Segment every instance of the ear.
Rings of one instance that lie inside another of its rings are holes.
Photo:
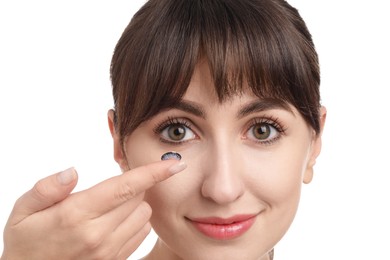
[[[313,170],[315,163],[316,165],[316,160],[319,155],[321,151],[322,143],[322,135],[326,119],[327,112],[326,108],[322,106],[320,109],[320,133],[316,134],[314,134],[313,140],[311,146],[310,156],[308,161],[306,170],[303,177],[303,182],[306,184],[310,183],[312,180],[314,172]]]
[[[120,136],[116,130],[114,116],[115,118],[115,111],[111,108],[108,112],[108,123],[112,138],[113,138],[114,154],[114,158],[122,170],[123,171],[128,168],[127,167],[127,160],[123,151],[121,142],[120,137]]]

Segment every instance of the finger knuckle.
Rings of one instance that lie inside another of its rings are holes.
[[[84,232],[82,236],[82,240],[83,246],[86,250],[91,252],[95,252],[95,254],[100,254],[102,250],[100,250],[100,246],[101,246],[104,240],[103,236],[101,236],[100,232],[95,231],[91,230],[87,230],[89,231]]]
[[[115,197],[114,199],[125,202],[134,198],[137,196],[137,190],[134,185],[134,184],[127,182],[121,184],[115,193],[114,197]]]
[[[33,196],[39,201],[46,201],[48,198],[49,193],[49,189],[48,185],[44,185],[46,184],[41,180],[40,180],[33,186],[32,191],[32,196]]]

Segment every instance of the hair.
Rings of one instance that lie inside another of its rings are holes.
[[[162,110],[170,107],[181,99],[187,89],[196,66],[200,59],[207,60],[219,102],[223,102],[228,98],[243,92],[246,85],[258,98],[273,98],[293,105],[318,135],[320,131],[319,115],[320,103],[320,95],[319,91],[320,77],[318,58],[311,35],[297,10],[282,0],[149,0],[133,17],[118,42],[112,58],[111,69],[115,115],[115,127],[122,139],[131,133],[143,122],[151,118]]]

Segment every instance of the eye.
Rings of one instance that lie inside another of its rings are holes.
[[[255,138],[259,140],[266,140],[271,136],[276,134],[276,130],[271,126],[267,124],[263,123],[261,124],[257,124],[253,126],[252,126],[251,130],[254,138]]]
[[[154,131],[159,136],[161,141],[169,143],[178,144],[188,141],[190,141],[197,138],[196,134],[191,130],[191,124],[187,120],[180,118],[169,118],[167,120],[157,126]]]
[[[247,138],[256,142],[262,143],[265,144],[270,144],[280,138],[282,133],[284,133],[284,129],[277,123],[274,121],[266,119],[261,119],[260,121],[256,119],[248,130],[246,134]]]
[[[161,133],[161,137],[166,140],[168,141],[181,142],[190,140],[195,138],[195,134],[187,127],[181,124],[173,124],[164,128]]]

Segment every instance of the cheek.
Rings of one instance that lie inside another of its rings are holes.
[[[179,236],[180,232],[178,234],[177,230],[184,230],[185,228],[183,221],[183,214],[188,213],[188,205],[193,205],[200,200],[199,198],[196,186],[191,178],[191,174],[186,170],[158,184],[146,191],[144,199],[150,205],[153,210],[152,216],[150,221],[154,229],[160,237],[167,239],[173,235],[170,234],[175,233],[175,236]],[[183,239],[187,239],[184,236]]]
[[[129,168],[132,169],[144,165],[161,160],[161,156],[167,151],[162,150],[160,146],[151,138],[141,128],[135,130],[131,135],[126,138],[125,145],[125,149],[126,157],[128,164]]]
[[[145,192],[145,199],[152,207],[154,217],[158,214],[163,215],[168,213],[171,214],[175,214],[173,212],[179,210],[180,206],[188,204],[188,201],[199,195],[199,189],[197,189],[199,182],[199,174],[193,174],[197,171],[196,165],[199,165],[199,147],[195,146],[191,148],[184,149],[179,146],[174,148],[174,150],[180,153],[188,166],[187,169],[177,175],[171,177],[163,182],[158,184]],[[172,147],[168,147],[157,141],[155,137],[148,136],[148,132],[141,128],[137,128],[127,139],[125,148],[127,161],[130,169],[161,160],[161,156],[167,152],[172,151]]]
[[[187,165],[188,165],[186,169],[178,174],[171,177],[166,180],[157,184],[145,192],[145,200],[150,203],[154,211],[157,214],[163,213],[164,214],[171,210],[171,212],[178,211],[193,201],[200,199],[199,186],[199,180],[200,182],[199,174],[196,174],[195,170],[191,162],[186,160]],[[161,208],[162,210],[158,210]]]
[[[297,148],[285,144],[279,149],[267,152],[256,150],[247,153],[243,163],[246,167],[246,171],[249,177],[246,185],[254,194],[257,197],[274,207],[290,205],[293,209],[297,206],[299,199],[306,162],[307,152],[307,147]]]
[[[258,151],[253,151],[247,154],[246,158],[243,162],[248,177],[245,184],[248,192],[260,203],[265,206],[266,209],[263,216],[260,220],[261,233],[268,233],[270,241],[277,241],[285,234],[295,217],[298,207],[300,198],[303,174],[305,169],[306,155],[305,149],[293,149],[293,147],[288,149],[278,149],[273,152],[266,153]]]

